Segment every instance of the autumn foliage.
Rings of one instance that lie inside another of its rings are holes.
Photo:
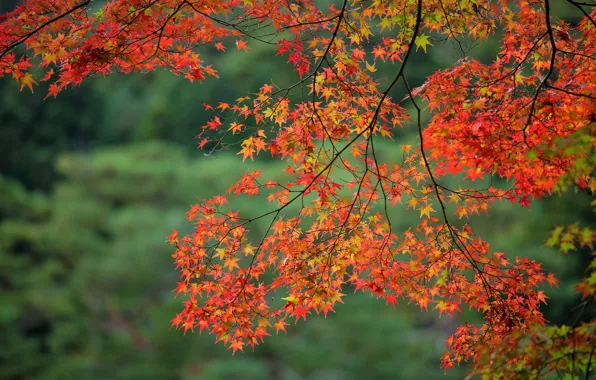
[[[243,160],[265,154],[286,162],[289,180],[279,181],[258,170],[249,170],[227,192],[193,206],[187,215],[195,231],[184,237],[175,232],[167,239],[175,248],[174,259],[181,276],[176,292],[188,295],[182,311],[172,321],[177,328],[211,332],[235,353],[313,313],[329,313],[349,289],[367,291],[393,305],[402,300],[450,315],[464,307],[475,309],[485,317],[482,325],[462,325],[448,341],[443,363],[445,369],[463,360],[472,360],[475,373],[512,377],[536,376],[566,366],[563,361],[551,359],[572,345],[578,364],[572,371],[594,368],[594,323],[579,326],[547,328],[539,307],[547,298],[539,286],[558,284],[554,276],[543,272],[540,263],[494,250],[463,221],[472,214],[488,214],[495,201],[506,201],[528,207],[533,200],[572,187],[591,193],[596,190],[594,149],[596,145],[596,6],[572,0],[563,1],[583,15],[580,22],[571,24],[555,16],[549,0],[422,0],[317,2],[310,0],[115,0],[97,4],[91,0],[26,0],[11,13],[0,16],[0,71],[31,91],[39,81],[48,81],[50,97],[90,76],[166,69],[193,82],[220,75],[212,63],[201,60],[201,48],[248,50],[254,44],[272,44],[296,71],[295,83],[285,88],[269,82],[231,104],[215,101],[204,108],[214,116],[198,133],[199,147],[211,151],[237,145]],[[460,47],[460,59],[449,68],[435,72],[418,88],[408,82],[410,56],[428,51],[445,39]],[[562,226],[549,242],[567,252],[569,244],[592,247],[595,233],[588,228],[571,233]],[[497,35],[501,43],[494,61],[485,64],[466,55],[463,44],[483,42]],[[259,215],[247,215],[228,206],[229,197],[266,197],[272,207]],[[397,209],[417,211],[420,222],[405,231],[394,230],[389,214]],[[392,139],[402,159],[390,160],[376,155],[375,144],[384,139]],[[595,296],[594,273],[578,286],[587,303]],[[417,145],[401,143],[396,136],[401,128],[414,129],[419,137]],[[268,227],[256,241],[247,234],[256,221],[266,220]],[[464,179],[460,188],[448,188],[445,180],[454,175]],[[403,99],[391,97],[397,87],[409,94]],[[380,68],[390,67],[391,77],[377,75]],[[430,121],[422,122],[422,112],[430,112]]]

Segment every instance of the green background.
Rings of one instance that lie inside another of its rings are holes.
[[[221,80],[209,79],[199,86],[164,72],[90,79],[79,87],[44,101],[46,87],[37,87],[34,94],[20,91],[15,81],[4,77],[0,82],[0,378],[5,379],[429,379],[463,379],[465,366],[444,373],[439,367],[445,339],[462,320],[475,321],[478,316],[468,313],[439,318],[435,312],[423,313],[403,302],[394,309],[366,293],[349,294],[330,317],[314,316],[287,329],[289,333],[270,337],[253,351],[231,355],[210,335],[186,334],[170,328],[170,321],[181,308],[182,298],[174,299],[177,276],[165,237],[174,227],[189,232],[184,213],[199,199],[223,192],[248,168],[264,167],[273,175],[283,175],[284,164],[263,158],[243,165],[233,149],[207,155],[197,149],[194,137],[212,114],[203,111],[202,102],[230,101],[255,90],[272,79],[282,86],[297,79],[282,57],[274,57],[270,49],[253,44],[249,53],[240,53],[231,47],[224,55],[208,49],[202,52],[202,59],[220,70]],[[577,222],[594,224],[587,194],[573,191],[533,203],[530,210],[498,203],[488,216],[470,219],[476,230],[496,249],[537,259],[559,275],[560,287],[546,290],[550,298],[543,310],[552,322],[563,323],[574,319],[570,309],[579,301],[571,286],[582,276],[589,258],[588,251],[575,251],[566,256],[543,246],[553,225]],[[412,85],[420,85],[428,74],[460,58],[451,43],[434,40],[428,55],[415,54],[407,75]],[[395,142],[377,144],[378,155],[392,156],[403,143],[416,143],[415,129],[406,128],[398,132]],[[494,56],[498,39],[469,51],[473,56],[489,62]],[[264,200],[240,198],[235,205],[249,213],[266,207]],[[403,227],[415,223],[417,216],[397,210],[392,213]],[[381,67],[378,75],[390,74],[391,67]],[[402,89],[391,95],[404,97]]]

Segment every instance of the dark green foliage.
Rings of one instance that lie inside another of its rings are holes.
[[[429,327],[415,331],[409,310],[394,310],[363,294],[351,297],[336,316],[314,318],[288,334],[271,339],[254,353],[238,354],[233,357],[209,336],[182,336],[179,331],[169,330],[169,321],[180,307],[171,291],[177,279],[169,256],[170,250],[163,238],[172,227],[181,225],[184,212],[196,196],[223,190],[219,175],[224,168],[229,175],[239,175],[243,169],[231,156],[222,156],[218,167],[209,159],[190,160],[179,146],[152,142],[87,154],[63,155],[58,160],[58,172],[64,177],[49,195],[28,192],[18,183],[2,178],[3,219],[0,224],[2,304],[0,315],[0,330],[5,343],[0,350],[4,376],[46,379],[101,379],[194,378],[219,379],[306,378],[310,379],[409,378],[430,368],[429,377],[444,378],[437,364],[445,332]]]

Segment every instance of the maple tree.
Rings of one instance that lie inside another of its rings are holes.
[[[446,369],[463,360],[473,360],[474,373],[510,377],[536,376],[555,370],[594,372],[594,321],[578,326],[547,328],[539,307],[547,299],[540,285],[558,283],[554,275],[542,272],[541,263],[495,251],[461,219],[488,211],[494,202],[504,200],[527,207],[533,200],[572,186],[593,194],[596,136],[596,7],[593,3],[568,0],[564,3],[582,13],[581,21],[572,24],[552,14],[551,0],[371,0],[346,0],[322,5],[314,1],[216,0],[28,0],[0,18],[0,75],[11,76],[31,92],[38,82],[49,82],[48,96],[54,96],[90,76],[166,69],[193,82],[219,76],[216,67],[200,58],[201,48],[249,50],[252,44],[273,44],[277,55],[285,55],[297,73],[295,83],[285,88],[270,82],[232,103],[205,104],[206,111],[216,113],[199,134],[199,147],[211,151],[228,147],[238,134],[242,160],[266,153],[287,163],[288,181],[279,182],[260,170],[249,170],[227,192],[192,206],[187,216],[195,231],[186,237],[175,232],[167,238],[175,248],[174,259],[182,278],[176,290],[189,296],[172,324],[184,330],[208,330],[235,352],[256,344],[273,331],[284,331],[289,321],[303,319],[313,312],[327,314],[342,297],[347,286],[373,293],[393,306],[402,298],[440,314],[453,314],[465,305],[483,314],[483,325],[462,325],[447,342],[448,348],[442,363]],[[413,54],[427,51],[440,40],[453,40],[463,57],[448,68],[433,73],[421,87],[412,87],[406,74]],[[594,231],[573,226],[556,228],[549,242],[567,252],[575,243],[592,248]],[[418,145],[399,143],[402,160],[384,160],[374,149],[380,139],[397,139],[399,128],[416,129]],[[481,43],[497,33],[500,37],[499,53],[491,63],[482,63],[465,54],[465,41]],[[229,196],[265,196],[272,207],[259,215],[245,215],[229,206]],[[421,221],[405,231],[395,231],[389,212],[399,207],[418,211]],[[593,271],[578,287],[587,305],[595,295]],[[248,237],[249,226],[264,219],[269,227],[256,242]],[[454,174],[463,176],[462,188],[448,188],[446,179]],[[398,86],[409,95],[399,100],[391,96]],[[422,122],[423,108],[432,114],[429,123]],[[391,71],[391,78],[380,75],[380,67]],[[298,214],[287,213],[291,206],[300,208]]]

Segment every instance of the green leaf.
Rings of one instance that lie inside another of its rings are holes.
[[[575,250],[576,248],[574,244],[567,242],[562,242],[559,249],[565,253],[567,253],[571,250]]]
[[[421,47],[424,51],[426,54],[426,48],[428,45],[432,46],[432,45],[429,40],[429,36],[422,34],[416,37],[415,44],[417,49],[416,50]]]

